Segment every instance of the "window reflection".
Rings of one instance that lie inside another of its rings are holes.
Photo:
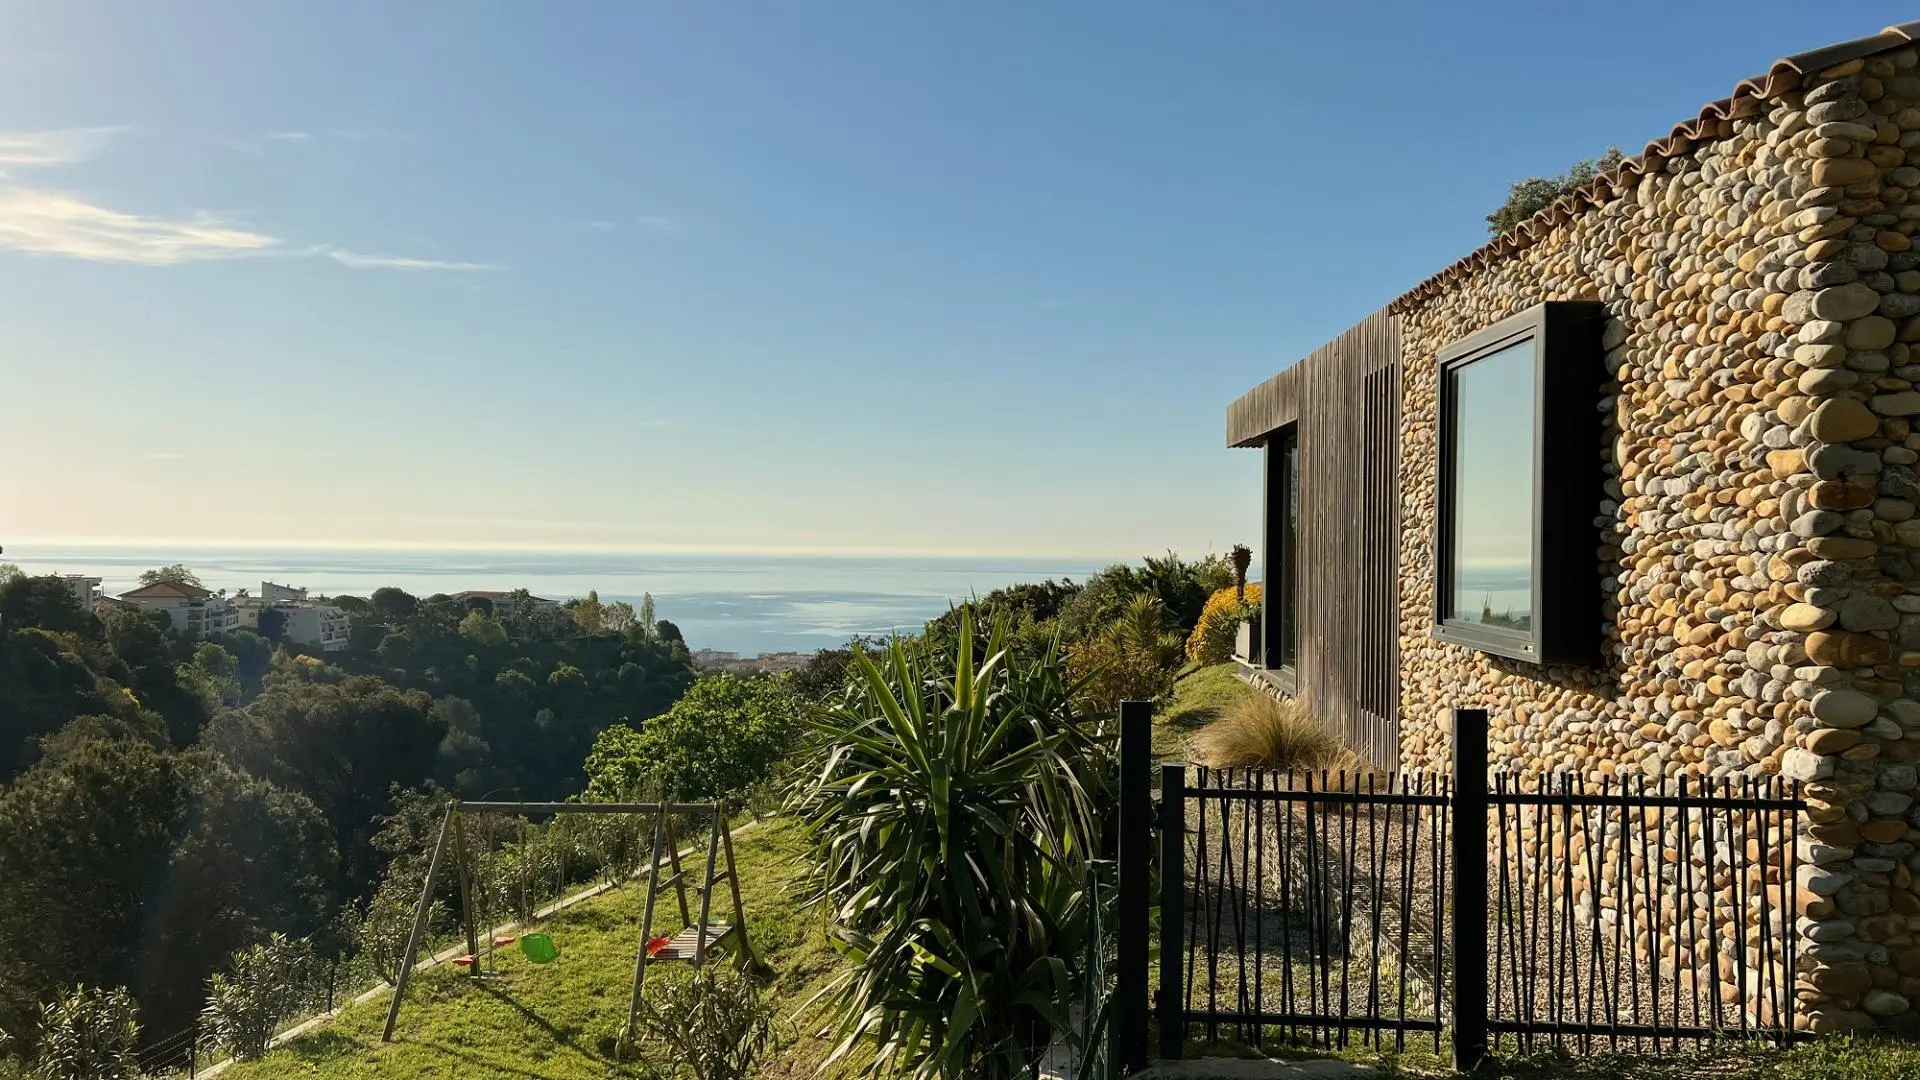
[[[1531,338],[1450,370],[1452,515],[1449,619],[1518,631],[1531,631],[1535,486],[1534,444],[1535,342]]]

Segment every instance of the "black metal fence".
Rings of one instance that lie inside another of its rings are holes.
[[[1128,891],[1144,889],[1142,836],[1158,828],[1160,1056],[1179,1057],[1189,1037],[1259,1046],[1277,1042],[1405,1047],[1410,1039],[1450,1042],[1456,1064],[1470,1068],[1491,1049],[1654,1050],[1721,1037],[1787,1042],[1794,1037],[1796,823],[1805,809],[1796,787],[1771,778],[1684,779],[1665,786],[1633,779],[1522,778],[1488,771],[1485,712],[1458,711],[1452,775],[1300,774],[1163,765],[1155,826],[1138,824],[1150,804],[1148,764],[1123,757],[1118,1024],[1144,1031],[1146,959],[1125,947],[1131,936],[1148,937],[1146,914],[1128,915]],[[1123,1055],[1131,1067],[1145,1060],[1145,1042]]]

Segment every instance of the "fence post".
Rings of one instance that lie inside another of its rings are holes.
[[[1452,801],[1444,810],[1451,813],[1451,838],[1452,1040],[1454,1069],[1463,1072],[1478,1068],[1489,1050],[1487,1003],[1488,995],[1487,923],[1488,919],[1488,713],[1481,709],[1454,709],[1453,714]]]
[[[1148,1057],[1147,1021],[1149,1014],[1148,974],[1150,942],[1151,834],[1153,827],[1151,796],[1152,703],[1143,701],[1123,701],[1120,708],[1118,881],[1115,1004],[1111,1023],[1120,1047],[1119,1062],[1126,1073],[1145,1068]]]
[[[1161,851],[1160,856],[1161,903],[1160,908],[1160,975],[1158,995],[1161,1059],[1181,1059],[1186,1035],[1184,982],[1185,818],[1186,765],[1172,762],[1161,766],[1162,800],[1160,810]]]

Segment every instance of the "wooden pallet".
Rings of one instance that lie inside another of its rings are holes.
[[[650,962],[658,962],[684,960],[691,961],[696,954],[699,942],[701,927],[689,926],[676,934],[660,949],[651,953],[649,957]],[[706,949],[710,954],[718,944],[733,933],[733,927],[726,924],[706,925]]]

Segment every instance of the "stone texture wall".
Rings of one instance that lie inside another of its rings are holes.
[[[1491,709],[1496,764],[1516,771],[1672,777],[1780,773],[1805,781],[1812,809],[1801,835],[1801,1023],[1820,1031],[1869,1025],[1920,1003],[1920,812],[1914,808],[1920,747],[1920,447],[1920,255],[1911,238],[1920,224],[1920,63],[1911,47],[1826,71],[1531,246],[1482,268],[1404,315],[1402,610],[1404,767],[1445,768],[1447,709]],[[1595,397],[1607,417],[1605,493],[1596,500],[1596,586],[1604,591],[1605,659],[1591,667],[1538,667],[1433,640],[1436,353],[1447,344],[1545,299],[1593,299],[1607,305],[1607,383]],[[1665,942],[1678,967],[1709,962],[1713,943]]]

